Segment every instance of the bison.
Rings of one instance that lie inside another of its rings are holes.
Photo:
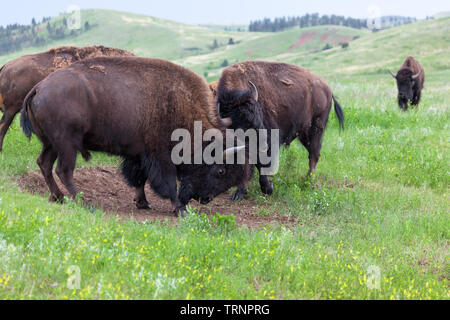
[[[408,56],[396,74],[389,70],[389,73],[395,78],[397,82],[398,92],[398,104],[401,109],[406,111],[408,108],[408,99],[411,103],[411,105],[415,106],[419,104],[421,97],[421,92],[424,86],[425,77],[425,73],[423,68],[418,61],[411,56]]]
[[[219,194],[240,182],[246,174],[246,167],[241,165],[209,164],[174,164],[170,153],[177,143],[171,140],[174,130],[182,128],[193,134],[195,121],[201,121],[203,131],[216,128],[223,135],[225,127],[218,116],[215,102],[207,83],[198,75],[182,67],[163,60],[142,58],[104,57],[80,61],[62,70],[53,73],[33,88],[25,99],[21,119],[22,128],[29,139],[34,132],[43,144],[42,152],[37,161],[50,191],[52,201],[62,201],[63,194],[54,181],[52,170],[54,163],[58,158],[56,173],[72,196],[76,197],[77,189],[72,178],[78,151],[87,161],[90,157],[89,151],[105,152],[123,157],[122,172],[130,186],[136,188],[136,206],[141,209],[150,208],[144,192],[144,184],[148,181],[152,189],[163,198],[169,198],[178,212],[183,213],[187,203],[193,198],[206,204]],[[177,177],[180,181],[179,195],[177,193]],[[225,155],[231,150],[227,149]]]
[[[314,171],[320,156],[322,136],[326,127],[333,100],[335,110],[342,130],[344,126],[344,114],[341,107],[333,95],[331,89],[323,79],[306,69],[297,66],[281,63],[257,61],[249,61],[232,65],[224,70],[220,79],[218,89],[218,106],[221,117],[231,118],[231,129],[267,129],[270,133],[270,129],[279,129],[279,144],[289,145],[297,137],[309,152],[309,173]],[[270,195],[273,191],[273,185],[267,176],[261,174],[262,166],[259,162],[256,166],[260,173],[259,181],[262,192]],[[242,200],[246,196],[248,180],[243,179],[233,196],[233,201]]]
[[[39,82],[55,71],[64,68],[77,61],[98,56],[134,56],[131,52],[123,50],[99,46],[92,46],[83,48],[71,47],[61,47],[42,53],[24,56],[9,62],[0,69],[0,109],[4,114],[0,122],[0,153],[2,150],[3,140],[15,116],[21,109],[25,97],[32,88]]]

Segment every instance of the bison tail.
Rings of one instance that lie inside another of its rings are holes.
[[[32,135],[34,132],[34,130],[28,115],[28,112],[31,111],[31,105],[32,101],[36,94],[36,89],[32,89],[32,91],[28,93],[24,101],[23,106],[21,113],[21,117],[20,121],[21,127],[26,137],[30,140]]]
[[[334,109],[339,121],[340,127],[343,131],[344,129],[344,119],[345,119],[343,110],[342,109],[342,108],[338,102],[333,95],[334,107]]]

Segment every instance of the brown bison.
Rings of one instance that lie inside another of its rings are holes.
[[[270,129],[279,129],[280,144],[288,145],[297,137],[309,152],[309,172],[314,171],[320,156],[322,136],[326,127],[333,100],[335,111],[342,129],[344,124],[344,115],[342,109],[334,97],[330,88],[324,80],[307,69],[288,64],[258,61],[249,61],[232,65],[223,71],[218,88],[218,105],[221,117],[231,118],[232,122],[231,129],[267,129],[270,133]],[[263,193],[270,195],[273,191],[273,185],[266,175],[261,175],[262,164],[256,164],[257,168],[260,172],[259,182]],[[234,201],[242,199],[246,195],[248,180],[244,179],[233,196]]]
[[[246,167],[241,165],[201,164],[184,163],[177,165],[172,161],[171,152],[176,144],[171,137],[174,130],[183,128],[193,135],[195,121],[201,121],[203,130],[217,128],[222,138],[225,127],[218,116],[214,99],[206,82],[193,72],[164,60],[140,58],[117,58],[96,58],[77,62],[67,68],[53,73],[33,88],[25,99],[20,122],[27,137],[34,133],[42,141],[43,149],[37,162],[44,176],[51,193],[51,200],[62,201],[63,194],[55,183],[52,173],[54,162],[58,159],[56,173],[73,198],[78,194],[73,178],[77,152],[81,153],[87,161],[90,157],[89,151],[105,152],[123,157],[122,171],[128,183],[136,189],[136,204],[138,208],[150,208],[143,189],[147,180],[155,192],[164,198],[169,198],[181,214],[191,198],[207,203],[220,193],[239,183],[245,175]],[[177,178],[181,181],[179,194],[177,196]]]
[[[21,109],[25,97],[32,88],[51,73],[57,70],[64,68],[77,61],[100,56],[133,56],[132,52],[100,46],[91,46],[82,48],[72,47],[61,47],[42,53],[24,56],[9,62],[0,70],[0,109],[4,114],[0,122],[0,151],[2,151],[3,140],[15,116]]]
[[[411,105],[418,105],[420,101],[421,96],[421,92],[424,86],[425,77],[425,73],[423,68],[418,61],[411,56],[408,56],[396,75],[389,70],[389,73],[395,78],[397,82],[398,92],[398,103],[400,108],[404,110],[408,110],[408,99],[411,103]]]

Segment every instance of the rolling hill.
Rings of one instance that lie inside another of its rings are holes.
[[[40,52],[53,47],[64,45],[71,45],[82,46],[95,44],[122,48],[133,51],[138,56],[154,57],[168,59],[191,68],[201,74],[209,73],[208,78],[217,78],[222,64],[226,60],[230,63],[246,59],[262,59],[290,53],[295,55],[301,52],[321,50],[326,44],[336,45],[342,42],[351,41],[354,37],[365,35],[368,31],[342,27],[330,26],[300,29],[295,28],[279,33],[256,33],[232,31],[225,31],[223,26],[218,27],[189,25],[147,16],[122,12],[92,9],[94,10],[83,10],[81,16],[83,25],[87,20],[93,28],[74,38],[52,41],[41,47],[32,47],[6,55],[0,56],[0,65],[19,56],[31,53]],[[60,24],[66,15],[61,15],[49,21],[52,24]],[[212,50],[213,40],[217,40],[218,48]],[[235,45],[228,45],[231,37]],[[45,30],[45,24],[37,27]]]

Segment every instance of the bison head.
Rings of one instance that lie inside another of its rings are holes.
[[[256,129],[264,129],[263,114],[262,109],[258,101],[258,90],[253,82],[249,81],[249,89],[243,90],[239,90],[235,89],[231,90],[219,90],[218,107],[220,116],[224,119],[230,119],[231,127],[234,129],[241,129],[246,130],[251,128]]]
[[[402,69],[395,75],[390,71],[389,71],[392,76],[396,79],[397,83],[398,91],[398,95],[399,101],[403,100],[407,101],[408,100],[412,100],[413,96],[413,87],[417,78],[420,76],[420,72],[416,74],[412,74],[414,73],[409,69]]]
[[[186,204],[192,199],[196,200],[203,204],[207,204],[220,194],[226,191],[232,187],[238,185],[246,176],[248,169],[248,165],[230,164],[221,164],[203,165],[189,165],[182,169],[181,176],[181,182],[179,192],[179,199],[182,204]],[[224,150],[224,158],[234,155],[241,147],[237,147]]]

